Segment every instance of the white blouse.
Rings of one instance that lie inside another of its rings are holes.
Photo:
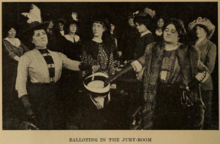
[[[28,76],[29,76],[32,83],[50,83],[50,78],[49,73],[48,66],[44,58],[40,52],[36,49],[27,52],[23,55],[21,56],[18,65],[17,72],[16,87],[17,92],[18,90],[18,95],[19,99],[22,96],[27,94],[27,90],[26,85]],[[71,70],[78,71],[79,71],[79,67],[78,67],[80,63],[79,61],[72,60],[68,58],[67,57],[67,56],[59,52],[55,52],[50,50],[48,50],[52,57],[54,62],[55,68],[55,82],[56,82],[60,79],[62,71],[62,67],[64,67]]]

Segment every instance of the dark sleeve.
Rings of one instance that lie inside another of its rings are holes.
[[[148,35],[145,40],[144,43],[145,48],[144,46],[142,50],[141,49],[141,54],[144,54],[146,47],[153,42],[154,42],[154,38],[152,34],[148,34]]]
[[[142,66],[144,66],[146,61],[150,61],[152,53],[152,50],[155,45],[155,41],[154,43],[152,43],[146,46],[145,52],[144,52],[143,56],[141,56],[138,60]]]
[[[21,42],[21,46],[24,50],[24,52],[26,52],[30,50],[22,43]]]
[[[155,42],[154,36],[152,34],[150,35],[149,36],[146,42],[146,46],[152,43],[153,42]]]
[[[15,58],[13,57],[17,56],[14,52],[12,48],[12,45],[10,43],[3,40],[3,45],[6,51],[11,58]]]

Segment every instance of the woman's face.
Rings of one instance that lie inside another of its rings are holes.
[[[48,28],[51,28],[49,29],[53,28],[53,21],[50,21],[49,26],[48,24]]]
[[[69,28],[69,32],[72,33],[76,33],[77,29],[77,25],[75,24],[70,24]]]
[[[171,43],[175,43],[174,44],[178,42],[179,39],[177,30],[176,29],[174,25],[172,24],[170,24],[165,28],[163,37],[165,42]]]
[[[45,30],[41,29],[42,30],[36,30],[34,31],[34,35],[32,37],[32,43],[37,47],[43,47],[47,46],[48,42],[47,34],[46,34]]]
[[[136,22],[135,24],[136,28],[137,29],[139,33],[141,33],[145,32],[147,28],[146,27],[144,24],[140,24]]]
[[[11,28],[8,32],[8,37],[11,38],[15,38],[16,34],[16,30],[13,28]]]
[[[64,25],[61,23],[59,23],[58,26],[59,26],[59,30],[62,31],[64,30]]]
[[[162,28],[164,25],[164,21],[161,17],[157,22],[157,24],[158,28]]]
[[[115,25],[114,24],[110,24],[111,30],[112,31],[114,31],[115,27]]]
[[[196,29],[196,34],[198,38],[206,37],[207,36],[207,32],[204,30],[205,29],[199,26],[197,26]]]
[[[92,28],[93,34],[95,37],[99,37],[102,36],[102,35],[105,30],[104,26],[102,24],[98,23],[95,22],[95,24],[94,22]]]

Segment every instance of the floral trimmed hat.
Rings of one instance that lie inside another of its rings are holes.
[[[190,23],[189,23],[188,27],[190,30],[194,30],[192,29],[197,25],[201,25],[205,26],[208,30],[209,32],[209,36],[208,34],[207,38],[210,39],[214,33],[215,29],[215,27],[211,22],[209,19],[205,18],[202,19],[202,17],[198,17],[198,18]]]

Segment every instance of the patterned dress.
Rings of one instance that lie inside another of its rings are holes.
[[[82,56],[81,61],[88,64],[93,66],[94,65],[99,65],[100,67],[98,71],[98,72],[102,72],[108,75],[114,75],[115,72],[114,65],[113,53],[111,51],[109,55],[108,55],[105,49],[105,45],[102,43],[97,43],[98,45],[98,53],[96,59],[91,55],[85,50],[82,52]],[[83,71],[82,75],[83,77],[88,74],[88,71]]]

